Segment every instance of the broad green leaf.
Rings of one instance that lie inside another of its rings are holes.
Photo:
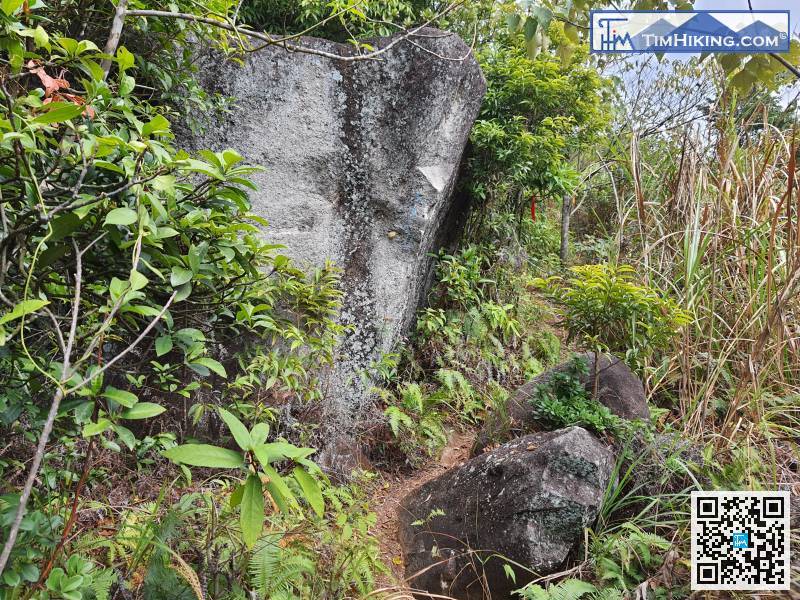
[[[49,37],[47,33],[41,26],[37,26],[34,32],[34,41],[37,47],[41,48],[47,46],[49,43]]]
[[[175,462],[182,463],[193,466],[220,468],[234,468],[244,466],[244,459],[241,453],[216,446],[204,444],[184,444],[170,449],[162,453],[165,457]]]
[[[121,225],[125,226],[130,225],[136,222],[137,218],[136,212],[129,208],[125,207],[112,209],[107,215],[105,221],[105,225]]]
[[[753,73],[747,70],[742,70],[734,76],[731,80],[732,85],[743,95],[749,92],[757,78]]]
[[[77,40],[71,38],[61,37],[62,38],[57,38],[58,42],[67,53],[71,55],[74,54],[78,46]]]
[[[0,7],[6,15],[13,15],[23,4],[24,0],[1,0]]]
[[[235,489],[231,494],[229,500],[229,506],[232,508],[236,508],[242,501],[244,490],[244,485],[238,485]]]
[[[262,469],[269,479],[267,486],[268,491],[278,507],[283,512],[288,512],[291,505],[296,504],[296,499],[286,484],[282,477],[278,474],[276,470],[270,466],[262,464]]]
[[[40,572],[38,567],[30,563],[22,564],[20,571],[22,575],[22,579],[30,582],[34,582],[38,581]]]
[[[0,317],[0,325],[33,313],[36,311],[49,304],[49,301],[38,299],[29,299],[17,303],[11,311]]]
[[[94,164],[96,167],[115,172],[120,174],[124,174],[125,172],[123,168],[113,163],[103,160],[95,160]]]
[[[132,270],[129,279],[131,287],[131,290],[135,291],[139,290],[143,288],[147,285],[148,281],[147,277],[138,271]]]
[[[10,569],[6,569],[3,574],[3,580],[9,587],[13,588],[20,584],[20,578],[19,574],[15,571]]]
[[[90,437],[99,434],[103,432],[112,426],[112,422],[106,418],[101,418],[95,423],[90,423],[85,426],[82,433],[83,437]]]
[[[173,287],[177,287],[189,282],[193,276],[193,272],[189,269],[183,268],[185,267],[173,266],[171,273],[170,282]]]
[[[536,18],[542,31],[546,33],[552,19],[553,13],[548,9],[542,6],[533,6],[533,14]]]
[[[227,373],[222,364],[216,360],[208,357],[201,357],[191,362],[202,365],[223,378],[227,378]]]
[[[117,49],[116,56],[118,66],[121,73],[133,66],[135,62],[135,56],[123,46],[121,46]]]
[[[94,60],[87,58],[82,58],[80,62],[83,67],[88,70],[91,76],[94,81],[101,81],[105,78],[105,74],[101,66]]]
[[[305,497],[312,508],[319,517],[324,516],[324,500],[319,485],[315,479],[300,467],[296,467],[293,471],[293,475],[303,491]]]
[[[162,356],[166,354],[172,350],[173,346],[173,341],[171,335],[162,335],[157,338],[155,342],[155,347],[157,356]]]
[[[119,437],[122,442],[127,446],[129,450],[133,450],[136,440],[134,434],[128,429],[120,425],[116,424],[113,426],[113,430]]]
[[[222,154],[226,167],[230,167],[235,164],[242,161],[243,157],[239,153],[232,149],[227,149],[222,152]]]
[[[526,19],[524,26],[524,30],[525,40],[528,41],[532,40],[537,30],[539,24],[537,20],[533,17],[529,16]]]
[[[206,377],[210,375],[210,371],[204,366],[193,362],[187,364],[187,366],[202,377]]]
[[[127,96],[134,90],[135,86],[135,79],[128,75],[124,75],[120,78],[119,91],[119,95],[123,97]]]
[[[130,408],[137,404],[138,400],[138,397],[132,393],[127,391],[118,389],[112,386],[107,386],[102,395],[106,398],[112,400],[117,403],[126,408]]]
[[[265,442],[268,436],[270,429],[268,423],[257,423],[251,430],[250,435],[254,446],[261,445]]]
[[[120,415],[122,419],[133,420],[151,418],[160,414],[166,411],[166,408],[158,404],[149,402],[140,402],[131,408],[124,411]]]
[[[181,285],[177,286],[177,292],[175,298],[175,303],[180,302],[184,300],[190,296],[193,289],[191,283],[188,282]]]
[[[37,124],[53,124],[68,121],[81,115],[86,110],[84,106],[70,103],[58,102],[54,102],[47,105],[48,111],[34,118],[31,122]]]
[[[244,488],[241,504],[240,522],[242,531],[243,540],[248,548],[252,548],[260,536],[263,527],[264,517],[264,499],[261,481],[257,475],[250,474],[247,479]]]
[[[142,127],[142,137],[148,137],[154,134],[158,135],[170,132],[170,124],[168,120],[161,115],[157,115]]]
[[[246,451],[252,449],[253,443],[250,434],[242,422],[236,417],[228,411],[220,407],[218,411],[221,417],[228,427],[236,442],[242,450]]]
[[[194,159],[186,159],[187,170],[207,175],[210,177],[221,180],[224,179],[223,174],[218,169],[207,163]]]
[[[506,16],[506,23],[508,28],[510,32],[514,33],[518,30],[521,19],[520,15],[517,13],[511,13]]]
[[[272,462],[284,460],[288,458],[294,446],[285,442],[275,442],[267,444],[262,444],[254,445],[252,449],[260,463],[265,466],[269,466]]]
[[[76,214],[71,212],[60,216],[51,221],[51,233],[48,239],[48,242],[61,240],[73,233],[81,225],[81,218]]]
[[[200,254],[197,246],[193,245],[190,248],[187,256],[190,268],[192,270],[193,274],[197,274],[199,272],[201,261]]]
[[[564,25],[564,33],[567,38],[574,44],[578,44],[580,42],[578,28],[574,25],[568,23]]]

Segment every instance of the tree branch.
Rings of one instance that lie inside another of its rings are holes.
[[[458,0],[449,5],[439,13],[422,24],[392,41],[384,47],[367,53],[348,56],[287,42],[298,36],[289,36],[281,38],[275,38],[268,34],[240,28],[226,22],[187,13],[153,10],[133,10],[127,11],[126,15],[132,16],[170,18],[190,21],[209,25],[264,42],[263,46],[278,45],[289,51],[314,55],[344,62],[350,62],[374,59],[386,52],[398,44],[412,37],[422,29],[434,21],[450,12],[458,6],[463,4],[464,0]]]
[[[118,0],[118,2],[110,33],[104,49],[104,53],[111,56],[115,55],[120,39],[125,17],[127,10],[128,0]],[[112,62],[112,58],[107,58],[102,61],[101,66],[104,73],[104,78],[108,77]]]

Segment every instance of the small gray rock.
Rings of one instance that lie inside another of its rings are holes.
[[[484,585],[493,600],[511,599],[511,592],[533,579],[531,573],[506,562],[501,556],[522,565],[541,575],[557,571],[583,538],[583,530],[596,520],[615,460],[608,449],[583,428],[572,427],[556,431],[528,435],[481,455],[425,484],[404,499],[399,509],[400,534],[405,556],[406,576],[411,587],[464,600],[483,599]],[[513,567],[516,574],[516,584],[504,572],[505,563]]]
[[[598,401],[605,405],[613,413],[627,420],[649,420],[650,414],[642,382],[634,372],[619,358],[611,356],[601,355],[599,362],[598,381]],[[489,417],[477,438],[473,453],[478,454],[491,444],[505,441],[529,432],[534,420],[534,412],[530,400],[535,394],[537,387],[548,382],[555,373],[566,371],[572,362],[567,361],[533,379],[516,390],[509,400],[504,415],[494,414]],[[593,395],[594,383],[594,353],[586,353],[579,356],[588,364],[588,374],[580,377],[588,393]]]

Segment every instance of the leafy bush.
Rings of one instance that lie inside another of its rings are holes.
[[[224,401],[240,412],[266,416],[273,398],[295,393],[302,401],[318,398],[317,373],[330,359],[341,328],[333,319],[339,308],[338,274],[329,264],[308,276],[260,236],[264,221],[249,212],[250,175],[255,171],[234,150],[188,154],[175,148],[167,107],[154,107],[137,95],[135,74],[145,64],[122,45],[113,56],[104,55],[91,40],[67,37],[62,13],[51,15],[43,6],[5,2],[0,13],[0,44],[9,58],[0,77],[0,374],[0,434],[9,441],[0,464],[7,494],[2,506],[5,547],[0,564],[9,591],[37,578],[64,596],[86,572],[73,573],[52,533],[40,535],[35,520],[45,517],[57,538],[69,539],[74,519],[61,524],[48,516],[69,488],[74,508],[95,476],[92,467],[96,453],[133,450],[136,470],[159,458],[154,454],[196,428],[207,408]],[[307,492],[314,480],[307,477],[298,487]],[[72,463],[84,464],[84,473],[73,473]],[[48,484],[33,488],[41,472]]]
[[[409,26],[416,22],[433,16],[432,3],[428,0],[404,0],[389,2],[370,0],[356,4],[335,0],[331,2],[320,0],[257,0],[243,5],[240,12],[243,20],[257,28],[275,33],[283,32],[295,33],[312,29],[310,34],[339,41],[343,41],[377,35],[390,35],[396,32],[398,26]]]
[[[244,470],[246,474],[245,483],[235,488],[231,498],[231,507],[240,506],[240,523],[243,541],[250,549],[261,536],[265,514],[264,495],[265,490],[274,504],[283,511],[289,511],[297,505],[296,496],[286,479],[279,474],[275,467],[276,462],[290,461],[297,464],[292,473],[293,483],[317,515],[322,518],[324,511],[324,502],[319,484],[311,472],[321,476],[321,470],[307,458],[316,451],[312,448],[300,448],[282,441],[266,443],[269,433],[269,426],[263,422],[255,424],[250,430],[232,414],[224,409],[218,408],[219,414],[228,427],[240,452],[212,445],[191,443],[174,447],[164,452],[164,456],[183,465]]]
[[[580,48],[569,60],[563,61],[549,52],[542,52],[532,59],[520,41],[513,37],[510,43],[490,45],[479,57],[488,85],[488,91],[479,116],[471,135],[473,150],[469,160],[469,183],[472,194],[492,207],[517,215],[530,201],[531,192],[536,191],[540,194],[559,194],[570,191],[576,184],[576,174],[567,163],[568,156],[593,140],[605,126],[607,118],[603,110],[601,94],[605,84],[595,69],[585,65],[586,48]],[[556,46],[563,37],[560,23],[550,22],[549,31]]]
[[[565,371],[557,371],[544,383],[538,385],[529,401],[533,406],[535,417],[553,428],[558,428],[574,425],[580,425],[598,432],[610,431],[615,432],[624,428],[625,422],[596,400],[587,391],[580,377],[588,374],[588,367],[584,358],[575,356]]]
[[[669,541],[660,536],[644,531],[632,522],[622,524],[616,533],[593,539],[592,552],[597,563],[596,570],[601,581],[607,582],[621,590],[632,590],[648,579],[651,574],[663,564],[665,552],[672,546]]]
[[[395,394],[383,389],[377,391],[387,405],[384,412],[390,429],[399,447],[412,465],[419,465],[425,458],[435,455],[448,442],[443,424],[442,398],[425,393],[421,386],[415,383],[403,384]]]
[[[537,286],[547,291],[552,299],[560,306],[563,325],[568,333],[568,341],[577,340],[590,350],[623,354],[629,362],[636,364],[669,344],[682,326],[689,322],[689,315],[673,301],[663,297],[652,287],[640,285],[634,282],[635,271],[628,265],[599,264],[574,267],[570,269],[573,275],[565,281],[560,275],[538,280]]]
[[[588,582],[577,579],[567,579],[547,587],[536,584],[529,584],[516,592],[524,600],[577,600],[589,598],[593,600],[600,598],[607,600],[621,600],[622,596],[604,595],[597,594],[600,590],[594,585]]]

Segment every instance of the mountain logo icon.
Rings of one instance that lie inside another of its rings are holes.
[[[789,51],[789,11],[772,10],[768,11],[632,11],[599,10],[591,12],[591,52],[621,53],[653,52],[676,53],[722,53],[729,52],[752,53]]]

